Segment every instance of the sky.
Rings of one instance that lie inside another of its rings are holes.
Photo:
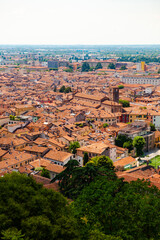
[[[0,44],[8,44],[55,45],[84,45],[112,45],[131,44],[160,44],[160,0],[79,0],[0,0]]]

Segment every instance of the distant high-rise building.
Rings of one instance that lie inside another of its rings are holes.
[[[58,59],[54,59],[56,60],[48,61],[48,68],[53,69],[51,68],[56,69],[58,69],[60,67],[68,67],[69,65],[70,64],[66,61],[59,61]]]
[[[142,62],[141,63],[141,70],[144,71],[146,70],[146,66],[144,61]]]
[[[57,60],[51,60],[53,61],[48,61],[48,68],[49,68],[52,69],[50,68],[57,69],[58,69],[59,65],[59,61]]]
[[[141,63],[137,63],[136,71],[137,69],[137,71],[141,71]]]

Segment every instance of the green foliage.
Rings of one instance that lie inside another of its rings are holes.
[[[27,240],[32,239],[38,240],[61,239],[68,239],[66,240],[75,239],[73,240],[79,239],[77,229],[77,225],[75,220],[71,212],[66,199],[59,193],[43,188],[41,184],[37,184],[33,178],[23,175],[16,173],[7,174],[2,178],[0,178],[0,239],[17,239],[22,239],[24,234],[26,236],[23,238]]]
[[[123,85],[119,85],[118,87],[119,89],[123,89],[125,87]]]
[[[130,153],[132,149],[133,151],[133,142],[129,140],[129,141],[124,142],[123,147],[123,148],[127,148],[129,151]]]
[[[64,69],[63,71],[72,73],[73,71],[73,69],[71,68],[66,68],[68,69]]]
[[[151,123],[150,124],[150,130],[152,131],[156,131],[155,124]]]
[[[10,120],[15,120],[15,116],[14,115],[10,115]]]
[[[60,88],[59,92],[62,92],[62,94],[65,90],[65,86],[64,85]]]
[[[156,170],[158,167],[159,165],[160,167],[160,156],[158,155],[156,156],[149,161],[149,165],[153,166]]]
[[[89,153],[85,152],[84,151],[83,162],[84,167],[87,163],[89,159],[88,154]]]
[[[119,134],[115,140],[115,145],[123,148],[124,143],[129,141],[132,142],[132,139],[127,137],[126,135]]]
[[[120,70],[126,70],[127,69],[125,65],[121,66]]]
[[[58,68],[49,68],[49,71],[58,71]]]
[[[2,129],[2,126],[0,124],[0,129]]]
[[[122,238],[109,235],[106,235],[98,230],[99,229],[94,229],[96,230],[92,230],[89,234],[89,240],[122,240]]]
[[[110,159],[105,156],[100,156],[102,157],[96,158],[96,163],[92,162],[89,161],[85,166],[86,167],[78,167],[79,163],[75,160],[70,160],[65,166],[65,170],[56,176],[52,181],[53,182],[54,182],[59,179],[59,184],[61,192],[67,197],[72,199],[76,199],[81,193],[82,189],[86,187],[87,186],[98,177],[102,175],[108,179],[113,179],[117,178],[114,171],[113,163]]]
[[[110,63],[109,62],[108,69],[116,69],[116,67],[114,63]]]
[[[130,107],[130,102],[129,101],[120,99],[119,102],[120,103],[121,103],[123,107]]]
[[[67,93],[71,92],[71,88],[69,87],[65,88],[65,91],[63,92]]]
[[[71,142],[69,147],[69,151],[74,154],[76,154],[77,150],[76,149],[80,147],[80,145],[78,141],[74,141],[76,142]]]
[[[86,235],[90,235],[90,239],[95,239],[97,235],[98,240],[105,239],[114,239],[132,240],[137,239],[142,240],[155,239],[159,239],[160,225],[159,226],[160,212],[160,191],[155,187],[150,187],[148,182],[144,182],[139,180],[130,183],[126,183],[121,179],[115,179],[114,181],[106,179],[103,175],[100,178],[93,182],[87,187],[83,189],[83,190],[76,200],[72,204],[73,209],[76,216],[79,220],[79,226],[81,226],[82,239],[87,239]],[[89,228],[89,233],[86,232]]]
[[[50,180],[50,175],[48,170],[44,168],[43,167],[41,174],[42,177],[49,178]]]
[[[127,56],[123,56],[118,59],[118,61],[127,62],[139,62],[144,61],[146,63],[155,62],[159,62],[160,64],[160,57],[158,58],[153,56],[149,56],[138,54],[137,56],[137,54],[133,56],[132,54],[132,56],[127,54]]]
[[[88,70],[90,71],[94,71],[95,69],[96,68],[92,67]]]
[[[90,67],[88,63],[86,62],[85,61],[82,65],[82,72],[88,72],[90,69]]]
[[[145,144],[145,139],[141,136],[136,136],[133,140],[133,145],[136,149],[136,153],[137,157],[140,156],[144,155],[143,154],[143,148]]]
[[[98,62],[95,68],[96,69],[102,69],[103,67],[101,63],[99,62]]]
[[[139,109],[144,110],[142,109],[147,109],[147,107],[140,107]]]
[[[36,166],[35,171],[42,171],[43,169],[43,167],[37,167]]]
[[[23,240],[25,235],[23,234],[22,236],[21,229],[19,232],[17,228],[10,228],[6,230],[3,230],[2,232],[2,236],[4,236],[0,239],[7,240]]]
[[[103,128],[106,128],[110,125],[108,123],[104,123],[103,126]]]
[[[113,161],[107,156],[101,155],[103,156],[98,156],[91,158],[91,160],[86,164],[89,164],[87,165],[92,164],[97,167],[105,167],[105,168],[113,170],[114,169],[113,165]]]
[[[66,93],[67,93],[71,92],[71,88],[69,87],[66,88],[64,85],[60,88],[59,92]]]
[[[160,74],[160,68],[157,73]]]

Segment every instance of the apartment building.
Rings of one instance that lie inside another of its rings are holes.
[[[125,75],[124,77],[124,74],[121,78],[121,80],[123,83],[130,84],[145,84],[160,85],[160,76],[158,75]]]

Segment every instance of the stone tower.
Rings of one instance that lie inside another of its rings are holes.
[[[109,88],[109,90],[110,100],[115,102],[119,103],[119,88],[115,86],[113,86]]]

